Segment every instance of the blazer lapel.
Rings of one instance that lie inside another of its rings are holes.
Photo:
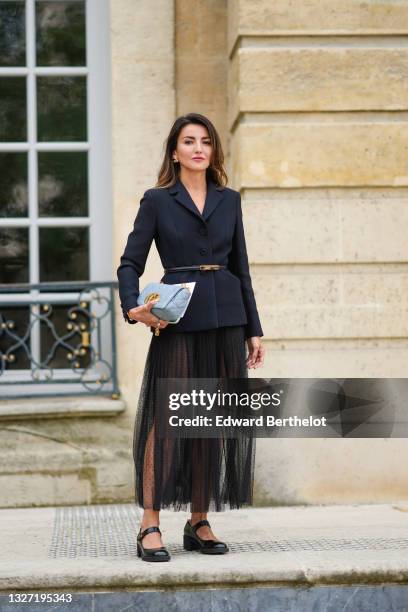
[[[207,192],[203,214],[201,215],[190,195],[180,179],[178,178],[174,186],[169,188],[169,192],[177,202],[189,210],[200,219],[206,221],[217,206],[221,200],[224,194],[224,188],[218,186],[209,178],[207,182]]]
[[[202,216],[206,222],[209,217],[218,205],[223,197],[225,193],[224,188],[216,185],[213,181],[209,179],[207,183],[207,195],[204,208]]]

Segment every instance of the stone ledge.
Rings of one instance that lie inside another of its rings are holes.
[[[132,466],[132,429],[123,415],[96,417],[64,418],[62,414],[59,418],[28,419],[3,422],[0,426],[0,508],[77,504],[127,502],[133,498],[134,481]]]
[[[115,400],[108,397],[95,397],[80,396],[76,397],[60,397],[20,399],[6,400],[0,401],[0,420],[20,419],[21,418],[59,418],[90,416],[113,416],[121,413],[127,408],[124,400],[119,399]]]
[[[352,599],[354,612],[362,612],[366,610],[403,610],[400,606],[408,598],[408,585],[352,586],[287,586],[238,587],[222,588],[210,586],[208,587],[168,590],[159,589],[155,590],[147,589],[132,590],[130,586],[124,591],[114,591],[107,588],[94,589],[90,592],[77,592],[70,588],[72,600],[64,599],[64,592],[60,593],[59,607],[63,601],[69,601],[70,609],[85,610],[143,610],[147,612],[155,612],[166,608],[180,612],[190,612],[195,608],[199,610],[234,610],[238,612],[273,610],[277,612],[287,610],[290,604],[292,611],[317,610],[347,610]],[[0,609],[3,603],[5,610],[15,610],[16,603],[10,604],[10,595],[0,595]],[[38,611],[38,605],[35,601],[24,603],[24,612]],[[55,610],[55,604],[41,604],[43,612]]]
[[[393,504],[257,508],[247,508],[212,514],[212,521],[217,534],[230,545],[229,555],[208,558],[196,552],[185,551],[182,547],[182,532],[188,513],[162,510],[161,523],[166,544],[172,557],[170,563],[151,564],[142,562],[136,555],[136,536],[141,516],[140,511],[133,504],[32,509],[0,510],[0,536],[3,561],[0,561],[0,591],[46,590],[67,589],[71,592],[102,589],[122,592],[128,589],[162,590],[196,589],[206,587],[221,589],[243,587],[301,586],[334,585],[353,586],[370,585],[382,589],[385,584],[407,585],[408,575],[406,500],[397,498]],[[374,606],[369,609],[391,609],[385,606]]]

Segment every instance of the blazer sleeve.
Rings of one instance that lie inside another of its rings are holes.
[[[139,286],[139,279],[142,275],[144,271],[146,262],[151,245],[156,233],[157,216],[155,202],[148,189],[142,197],[132,230],[128,237],[125,249],[120,259],[120,264],[117,270],[117,276],[119,283],[119,295],[124,318],[127,322],[132,324],[138,322],[129,318],[127,313],[132,308],[137,306],[137,299],[140,293]]]
[[[250,273],[244,231],[241,198],[239,191],[237,194],[237,210],[236,223],[232,243],[232,249],[229,255],[229,268],[240,280],[244,304],[247,316],[247,324],[245,328],[245,337],[247,338],[256,336],[260,337],[264,335],[260,322],[253,290]]]

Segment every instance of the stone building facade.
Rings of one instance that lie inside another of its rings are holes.
[[[163,142],[175,117],[191,111],[207,114],[219,130],[226,155],[230,185],[241,192],[253,283],[265,335],[266,362],[254,376],[314,378],[405,377],[408,354],[408,147],[407,111],[408,89],[408,3],[398,1],[318,0],[140,0],[100,0],[107,10],[100,27],[109,50],[109,86],[112,249],[110,275],[112,279],[143,192],[154,184],[163,151]],[[6,465],[0,477],[1,505],[23,505],[130,501],[133,495],[132,434],[138,391],[150,335],[141,325],[128,326],[116,308],[118,370],[121,398],[81,413],[80,400],[69,404],[71,413],[38,418],[38,414],[12,420],[13,409],[3,411],[10,431],[2,433]],[[404,439],[285,439],[258,439],[255,494],[257,505],[317,503],[379,502],[408,497],[408,478],[404,467],[408,451]],[[153,244],[142,283],[159,278],[162,268]]]

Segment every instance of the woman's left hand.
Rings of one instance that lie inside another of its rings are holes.
[[[248,368],[257,368],[263,365],[264,360],[265,350],[260,337],[251,337],[247,339],[247,342],[249,353],[246,364]]]

